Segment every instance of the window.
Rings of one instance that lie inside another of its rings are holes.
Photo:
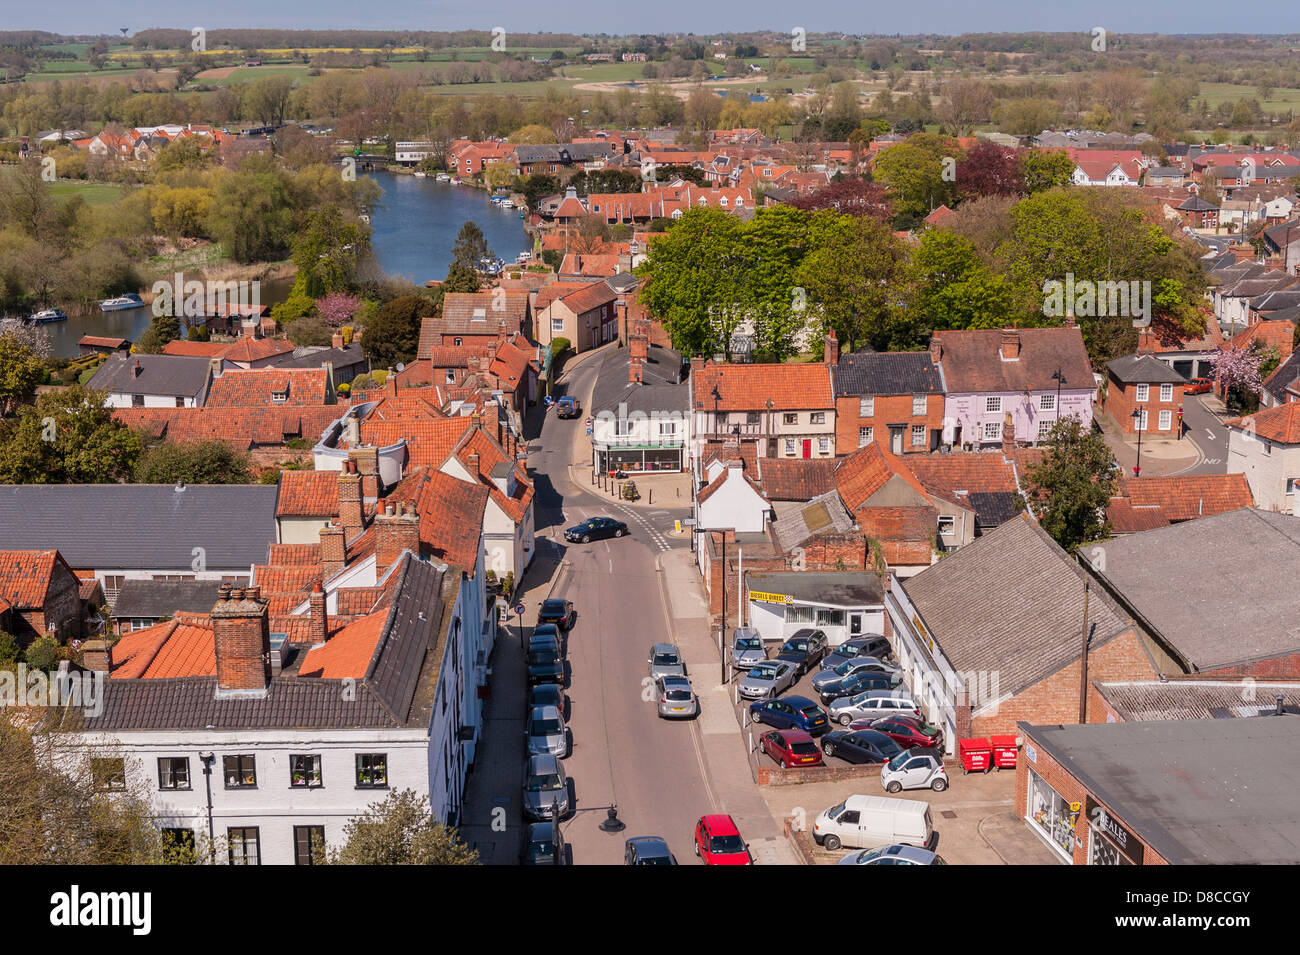
[[[1146,431],[1148,428],[1148,413],[1146,409],[1140,409],[1140,417],[1137,422],[1135,430],[1140,431]]]
[[[132,407],[144,407],[144,395],[136,394],[132,396]]]
[[[874,417],[874,397],[862,397],[860,400],[860,406],[859,413],[860,417]]]
[[[660,420],[659,425],[659,433],[660,437],[675,437],[677,422],[669,420]]]
[[[727,431],[729,418],[728,413],[718,412],[716,415],[716,421],[715,428],[718,433],[723,433]]]
[[[627,416],[620,415],[614,419],[615,433],[616,436],[628,436],[631,432],[631,422]]]
[[[283,403],[288,400],[287,390],[274,390],[271,394],[271,400],[275,403]]]
[[[986,398],[986,413],[999,413],[1002,411],[1001,396],[990,396]]]
[[[954,533],[955,529],[955,516],[941,515],[938,519],[938,533],[943,536],[948,536]]]
[[[463,338],[457,337],[453,339],[453,346],[459,347],[463,345]]]
[[[923,425],[913,425],[911,429],[911,443],[915,446],[922,446],[925,444],[926,432],[926,427]]]
[[[386,754],[356,754],[357,788],[386,788],[388,784]]]
[[[761,417],[759,412],[748,412],[746,415],[746,423],[749,425],[759,425],[761,422]]]
[[[912,416],[925,416],[927,408],[927,399],[925,395],[914,395],[912,399]]]
[[[1039,411],[1054,411],[1056,408],[1056,394],[1047,393],[1039,396]]]
[[[169,581],[173,582],[180,581],[190,581],[195,579],[195,575],[191,574],[156,574],[151,579],[157,581]]]
[[[792,456],[796,454],[796,443],[794,439],[786,438],[784,444],[784,454]]]
[[[455,370],[448,368],[445,373],[445,384],[455,384],[456,376]]]
[[[1159,430],[1164,431],[1172,430],[1172,410],[1161,410],[1159,413],[1158,424]]]
[[[1053,420],[1040,418],[1038,422],[1037,431],[1037,440],[1041,441],[1046,439],[1054,422]]]
[[[145,629],[153,625],[156,621],[151,618],[133,618],[129,620],[124,628],[124,632],[132,632],[138,630]]]
[[[291,779],[291,788],[316,788],[322,786],[321,758],[319,754],[301,754],[290,756]]]
[[[1160,401],[1163,403],[1170,403],[1173,399],[1173,385],[1170,383],[1163,383],[1160,388]]]
[[[811,424],[817,425],[821,425],[825,424],[825,412],[813,412],[811,415]]]
[[[316,856],[324,850],[324,826],[294,826],[295,854],[295,865],[314,865]]]
[[[984,440],[989,441],[993,441],[1000,440],[1002,435],[1002,421],[995,422],[984,422]]]
[[[783,418],[784,425],[798,425],[798,413],[784,413]]]
[[[1286,494],[1291,494],[1295,493],[1298,483],[1300,483],[1300,478],[1288,478],[1286,485]]]
[[[871,443],[873,439],[873,428],[869,426],[859,428],[859,447],[863,447]]]
[[[189,772],[189,762],[187,757],[169,758],[158,758],[159,790],[189,790],[191,786]]]
[[[818,439],[818,452],[823,454],[830,453],[830,438],[823,437]]]
[[[178,395],[175,399],[175,407],[181,408],[185,407],[185,399]]]
[[[1135,399],[1139,402],[1147,402],[1149,399],[1149,384],[1138,384],[1136,387],[1136,392]]]
[[[92,758],[90,762],[93,785],[96,791],[122,791],[126,790],[125,769],[125,763],[123,758]]]
[[[231,865],[260,865],[260,843],[258,827],[232,827],[227,829],[229,850],[229,861]]]
[[[553,334],[558,333],[564,333],[564,319],[561,317],[553,317],[551,320],[551,330]]]
[[[234,755],[223,757],[223,764],[226,789],[251,788],[256,788],[255,756],[251,755]]]

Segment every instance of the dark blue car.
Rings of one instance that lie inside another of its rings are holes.
[[[798,696],[787,696],[779,698],[757,701],[750,705],[751,716],[755,721],[765,723],[779,729],[801,729],[815,737],[830,731],[831,724],[826,712],[809,698]]]

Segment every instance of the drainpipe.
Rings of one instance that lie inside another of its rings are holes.
[[[215,864],[215,839],[213,813],[213,806],[211,778],[213,765],[215,761],[215,755],[211,752],[200,752],[199,757],[203,764],[203,770],[205,778],[207,805],[207,815],[209,838],[209,848],[210,864]]]

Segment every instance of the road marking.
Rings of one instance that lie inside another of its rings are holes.
[[[1211,430],[1207,426],[1206,433],[1210,440],[1215,440],[1215,436]]]

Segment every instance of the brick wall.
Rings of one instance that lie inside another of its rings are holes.
[[[1258,679],[1300,679],[1300,654],[1290,654],[1265,660],[1257,661],[1234,666],[1198,671],[1197,676],[1206,679],[1241,677],[1250,677]]]
[[[889,425],[904,425],[904,453],[928,452],[933,431],[942,430],[944,414],[944,395],[927,395],[926,414],[922,416],[913,416],[912,395],[876,396],[874,400],[873,416],[862,418],[860,398],[845,396],[836,399],[836,419],[835,452],[839,456],[851,454],[858,449],[860,428],[873,427],[873,441],[880,442],[889,450]],[[912,445],[911,430],[914,425],[924,425],[926,429],[925,444]]]
[[[1177,409],[1184,403],[1183,384],[1173,384],[1172,399],[1166,403],[1160,400],[1160,383],[1149,384],[1148,401],[1139,403],[1136,399],[1137,384],[1122,384],[1113,375],[1108,378],[1106,398],[1103,407],[1125,434],[1136,435],[1136,423],[1132,417],[1133,411],[1140,405],[1147,410],[1147,429],[1144,433],[1144,438],[1157,437],[1176,437],[1178,433]],[[1170,428],[1166,431],[1159,430],[1161,410],[1171,412]]]

